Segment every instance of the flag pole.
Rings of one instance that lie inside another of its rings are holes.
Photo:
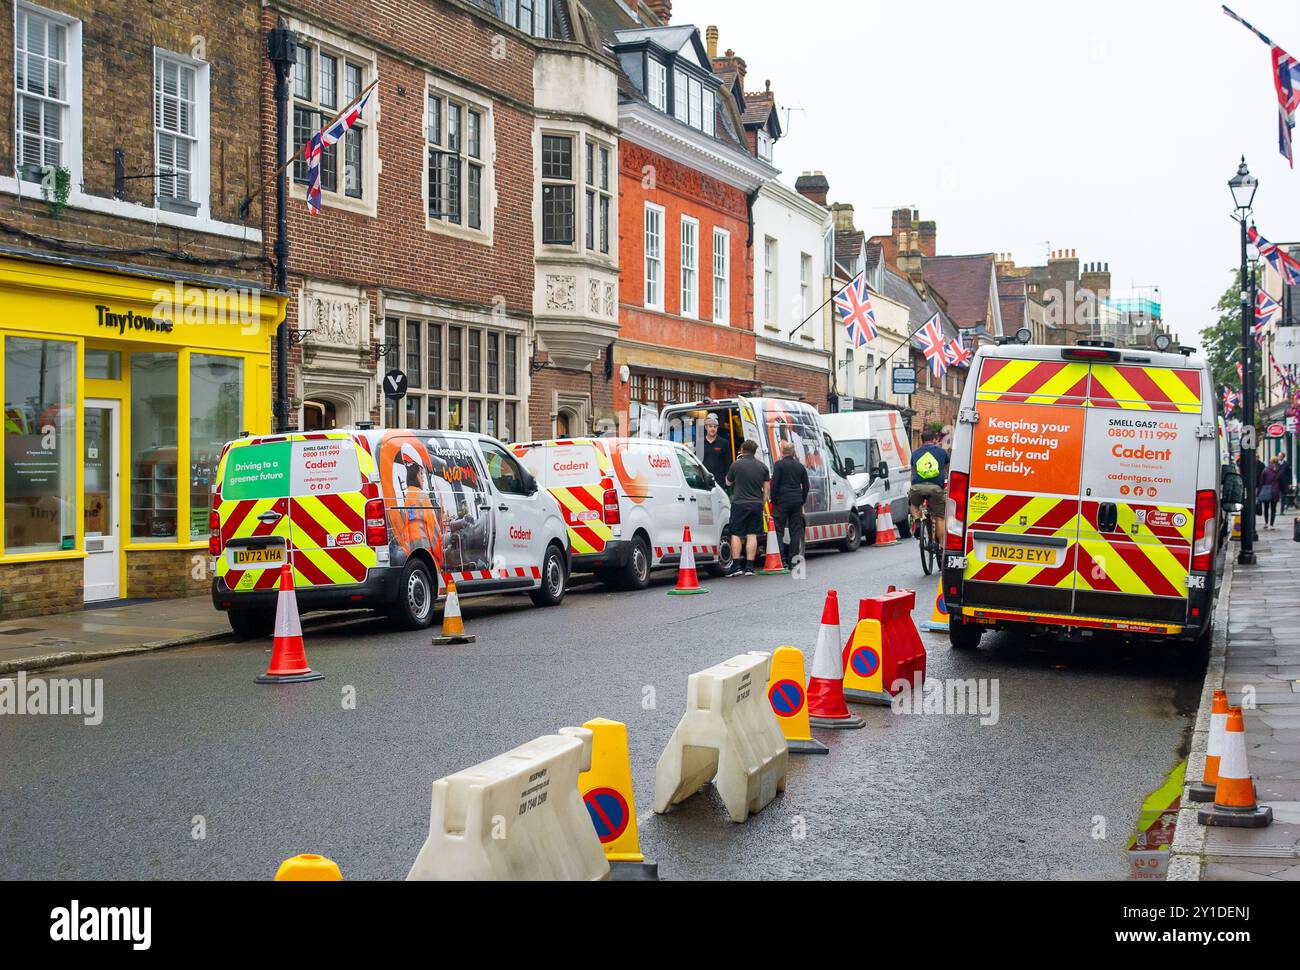
[[[268,183],[277,178],[291,165],[296,162],[312,139],[310,138],[294,151],[292,155],[278,167],[265,179],[241,203],[241,217],[246,217],[249,206],[265,189]],[[332,126],[343,117],[358,103],[362,101],[380,83],[377,77],[351,101],[345,108],[319,129],[317,136]]]

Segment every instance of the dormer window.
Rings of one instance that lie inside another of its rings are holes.
[[[667,69],[663,63],[651,58],[648,62],[648,75],[647,96],[652,106],[661,111],[667,112],[668,105]]]
[[[550,36],[549,0],[498,0],[502,20],[523,32],[536,37],[545,38]]]
[[[757,133],[757,145],[758,157],[765,161],[772,161],[772,150],[773,142],[771,137],[766,130],[760,129]]]

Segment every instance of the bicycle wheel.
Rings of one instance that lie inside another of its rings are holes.
[[[934,537],[934,530],[933,521],[930,516],[926,515],[923,520],[922,528],[918,543],[920,550],[922,568],[926,576],[930,576],[933,571],[936,545]]]

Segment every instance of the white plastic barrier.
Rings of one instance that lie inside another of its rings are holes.
[[[592,733],[584,728],[564,728],[561,734],[540,737],[483,763],[434,782],[429,834],[406,879],[411,880],[596,880],[609,878],[609,865],[577,786],[579,772],[591,769]]]
[[[769,804],[785,786],[788,753],[786,741],[766,694],[770,662],[769,654],[750,652],[688,677],[687,709],[657,764],[654,811],[661,815],[700,790],[712,779],[733,821],[740,823]]]

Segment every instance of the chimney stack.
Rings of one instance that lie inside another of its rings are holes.
[[[855,232],[854,215],[854,205],[845,203],[836,203],[831,206],[835,232]]]
[[[819,205],[825,206],[829,189],[829,184],[822,171],[815,171],[802,174],[795,182],[795,188],[800,194]]]
[[[918,226],[919,248],[923,256],[931,258],[937,256],[937,223],[933,221],[921,221]]]
[[[670,23],[672,4],[671,0],[645,0],[645,5],[657,18],[661,26],[665,26]]]
[[[710,61],[716,59],[719,35],[719,31],[717,25],[710,25],[706,27],[706,47]]]
[[[733,49],[727,49],[722,57],[712,57],[714,71],[734,70],[737,75],[737,82],[742,93],[745,89],[745,82],[747,70],[746,62],[742,58],[738,57]]]

